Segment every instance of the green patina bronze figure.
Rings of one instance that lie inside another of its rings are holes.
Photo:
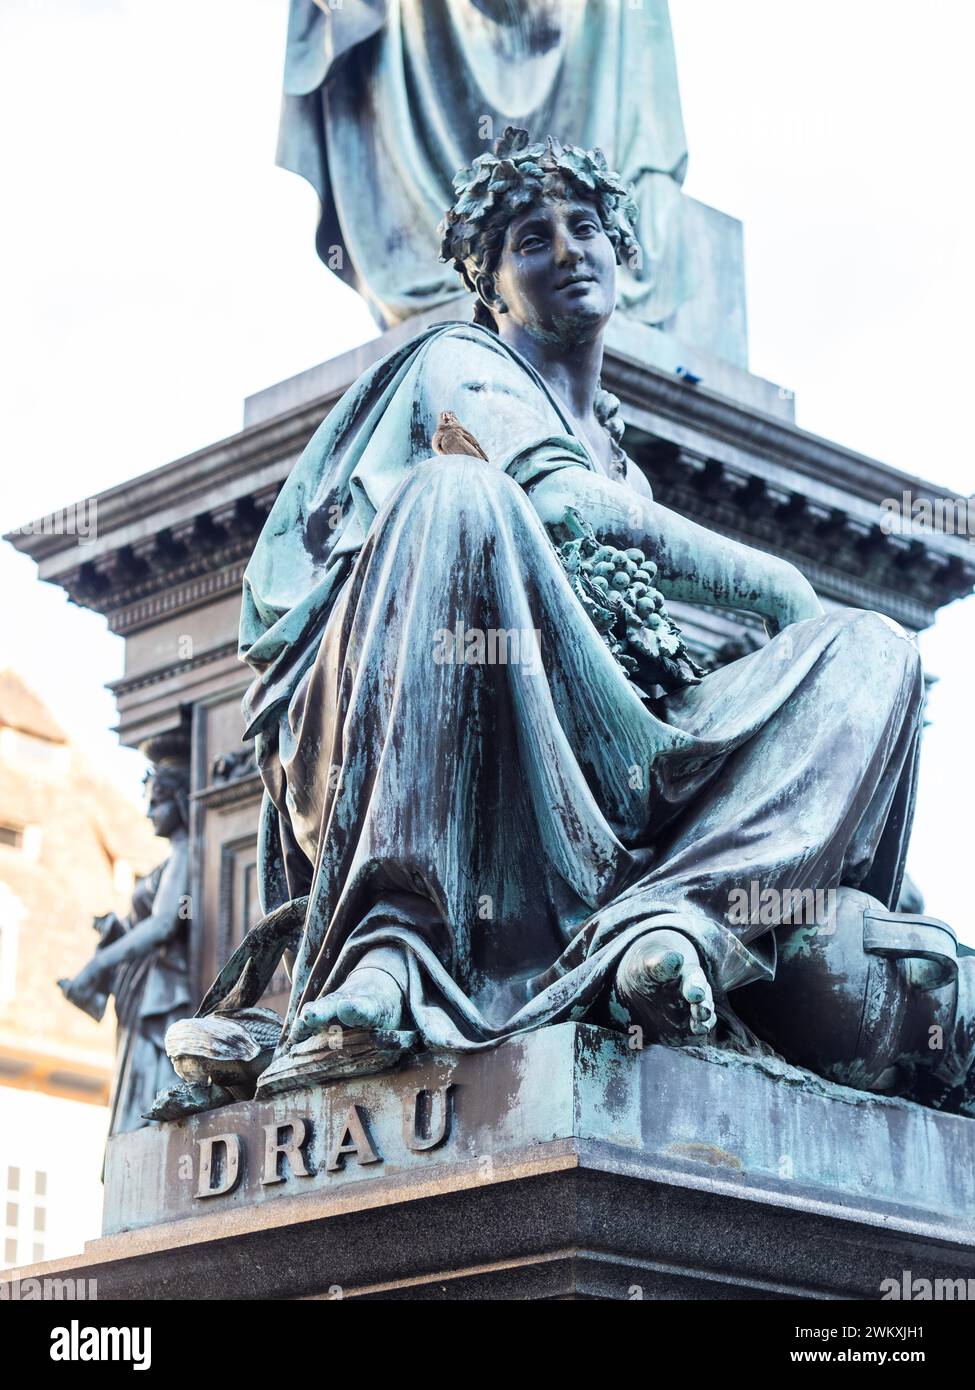
[[[559,1021],[584,1019],[654,1042],[772,1052],[848,1084],[970,1112],[974,1035],[971,964],[942,923],[895,913],[913,809],[923,686],[916,645],[888,618],[858,609],[825,613],[809,582],[789,563],[706,530],[663,506],[623,447],[618,403],[599,388],[604,331],[616,304],[616,271],[633,239],[634,202],[602,155],[507,130],[494,150],[460,172],[442,230],[442,254],[479,298],[476,321],[429,328],[369,369],[330,412],[283,487],[245,574],[240,649],[255,675],[244,709],[266,789],[259,846],[264,920],[226,964],[194,1021],[171,1028],[166,1045],[186,1085],[159,1099],[153,1115],[170,1118],[236,1095],[259,1093],[393,1065],[410,1048],[468,1052]],[[769,642],[707,674],[694,662],[668,606],[676,599],[759,615]],[[270,1021],[258,1001],[283,953],[291,961],[292,993],[285,1019]],[[437,452],[430,446],[446,410],[481,451]],[[822,907],[817,921],[797,921],[792,908],[807,897]],[[756,884],[763,910],[740,910]]]
[[[148,813],[156,835],[170,843],[169,857],[135,884],[130,912],[122,919],[112,912],[95,921],[100,941],[89,962],[72,978],[58,981],[67,999],[97,1020],[102,1019],[110,995],[114,998],[117,1020],[115,1072],[111,1100],[110,1136],[144,1126],[146,1111],[158,1091],[173,1082],[173,1070],[164,1045],[167,1029],[192,1009],[189,981],[189,767],[187,750],[164,736],[144,749],[155,765],[147,781]]]

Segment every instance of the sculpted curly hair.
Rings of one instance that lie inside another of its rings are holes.
[[[603,227],[615,249],[617,262],[638,248],[634,228],[637,212],[630,190],[615,171],[610,170],[602,150],[565,146],[551,136],[543,143],[530,143],[528,131],[510,125],[495,143],[493,152],[486,152],[458,172],[453,181],[457,198],[440,225],[442,261],[452,262],[467,288],[476,293],[476,277],[496,271],[508,223],[534,204],[567,191],[593,203]],[[478,299],[474,320],[487,328],[496,329],[491,313]]]

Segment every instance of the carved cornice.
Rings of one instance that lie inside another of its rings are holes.
[[[124,677],[109,684],[107,688],[118,698],[160,683],[183,676],[198,668],[229,657],[236,657],[238,648],[236,641],[210,648],[190,658],[162,667],[153,668],[150,672],[134,677]]]
[[[680,442],[677,436],[692,433],[706,439],[717,440],[778,463],[795,472],[854,496],[877,502],[886,497],[898,497],[904,491],[933,500],[947,496],[943,488],[783,421],[700,387],[689,385],[670,374],[643,366],[620,354],[607,352],[601,377],[605,388],[674,428],[666,434],[667,442]]]
[[[609,350],[603,373],[604,384],[623,399],[627,448],[651,478],[660,501],[728,535],[795,560],[822,592],[846,604],[878,608],[914,629],[930,625],[938,608],[970,592],[975,581],[975,545],[936,530],[908,537],[882,534],[880,502],[904,493],[936,503],[949,495],[931,484],[814,436],[782,421]],[[273,500],[301,448],[348,384],[343,373],[366,366],[365,353],[336,360],[325,395],[97,497],[97,538],[81,546],[76,537],[45,534],[41,522],[10,540],[40,563],[42,578],[62,585],[76,603],[105,614],[113,631],[125,635],[239,589],[244,569]],[[382,339],[369,350],[380,356]]]
[[[209,601],[227,592],[239,592],[246,565],[280,485],[265,488],[258,496],[250,496],[206,510],[178,527],[165,528],[143,541],[123,546],[62,573],[59,580],[73,602],[106,614],[111,631],[124,635]]]
[[[632,446],[633,455],[647,474],[659,501],[732,538],[783,556],[799,566],[820,592],[850,606],[880,609],[915,631],[931,625],[939,608],[970,593],[975,583],[975,545],[937,532],[908,536],[883,534],[878,521],[874,524],[840,506],[827,507],[803,491],[798,478],[794,487],[783,487],[745,469],[724,464],[703,454],[655,440]]]
[[[209,809],[222,809],[258,799],[263,795],[264,788],[260,773],[256,773],[225,783],[214,784],[193,793],[192,800],[205,806]]]
[[[241,506],[245,512],[249,501],[265,515],[271,506],[264,494],[270,488],[272,500],[296,457],[335,399],[313,402],[278,419],[262,423],[91,498],[97,505],[97,540],[89,546],[77,545],[75,536],[58,533],[58,514],[31,522],[23,531],[7,537],[16,547],[40,563],[68,552],[101,554],[104,549],[115,550],[130,545],[136,550],[143,537],[132,538],[126,533],[136,530],[155,538],[157,530],[172,530],[178,551],[185,540],[180,527],[220,512],[222,505]],[[160,514],[179,513],[161,529],[156,525]]]
[[[133,632],[230,592],[239,593],[247,561],[245,557],[235,563],[175,585],[159,593],[153,593],[136,602],[126,603],[127,591],[123,589],[108,597],[108,601],[116,600],[121,606],[109,610],[109,628],[115,633],[122,635]],[[69,589],[69,594],[74,602],[83,602],[78,595],[82,591],[78,586]]]

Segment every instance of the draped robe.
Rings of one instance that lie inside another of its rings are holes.
[[[325,264],[365,297],[377,321],[385,327],[456,297],[456,274],[434,260],[438,223],[453,201],[452,178],[511,124],[527,128],[535,140],[550,135],[587,149],[598,146],[635,193],[640,261],[620,267],[620,306],[647,323],[665,324],[694,291],[682,226],[682,185],[687,158],[667,0],[415,0],[291,0],[278,162],[312,182],[322,205],[316,245]]]
[[[594,468],[557,397],[527,361],[487,330],[467,323],[432,327],[370,368],[348,391],[313,437],[277,498],[245,574],[240,653],[256,673],[244,707],[266,788],[259,846],[264,910],[307,892],[309,901],[283,1037],[303,1004],[336,987],[371,947],[395,946],[408,964],[407,1012],[426,1045],[462,1050],[488,1046],[519,1031],[566,1019],[606,1019],[614,968],[630,943],[653,927],[670,926],[695,942],[722,1014],[732,1021],[734,989],[774,975],[774,927],[732,921],[728,895],[752,882],[780,890],[858,886],[891,906],[897,899],[913,806],[922,686],[917,650],[895,623],[854,609],[792,625],[762,648],[670,696],[649,703],[636,693],[574,596],[530,499],[532,484],[556,470]],[[540,661],[443,660],[444,632],[536,634]],[[453,410],[489,458],[430,457],[430,441],[441,410]]]
[[[115,1074],[113,1084],[109,1133],[113,1135],[141,1127],[157,1093],[173,1083],[174,1072],[165,1048],[165,1034],[170,1025],[184,1017],[191,1006],[186,923],[181,923],[172,938],[115,968],[112,984],[117,1018]],[[126,933],[134,930],[151,915],[164,874],[185,873],[185,855],[179,861],[171,857],[136,884],[129,913],[121,924]]]

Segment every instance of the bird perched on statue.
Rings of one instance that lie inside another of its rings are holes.
[[[463,427],[457,416],[452,411],[442,411],[439,417],[438,425],[431,442],[433,450],[437,455],[468,455],[487,460],[487,455],[475,437]]]

